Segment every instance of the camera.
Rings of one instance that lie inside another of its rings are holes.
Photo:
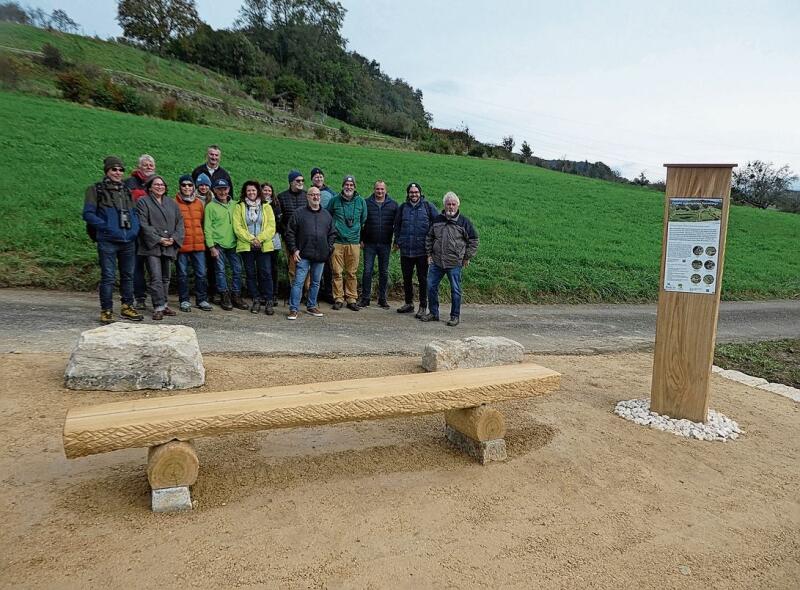
[[[119,224],[121,229],[131,229],[131,213],[127,210],[119,210]]]

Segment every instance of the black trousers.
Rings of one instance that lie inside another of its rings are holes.
[[[427,286],[428,264],[427,255],[415,257],[409,257],[401,256],[400,259],[403,278],[404,294],[405,304],[413,304],[413,273],[416,268],[420,305],[427,308]]]

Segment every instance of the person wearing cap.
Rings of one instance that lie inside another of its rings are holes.
[[[304,187],[304,179],[301,173],[296,170],[292,170],[288,175],[289,186],[287,190],[278,194],[277,198],[281,213],[281,217],[279,227],[279,232],[284,238],[284,244],[287,261],[289,284],[291,286],[294,280],[296,267],[296,263],[285,244],[285,233],[287,225],[294,211],[301,208],[305,207],[307,202]]]
[[[190,174],[180,176],[179,183],[179,190],[175,199],[184,221],[184,239],[177,256],[176,267],[179,301],[179,309],[184,312],[191,312],[189,285],[189,264],[193,267],[194,278],[195,302],[198,308],[204,311],[212,311],[212,306],[208,303],[207,290],[207,274],[205,241],[203,229],[204,211],[204,205],[196,190]]]
[[[273,315],[273,301],[272,260],[274,248],[272,239],[275,233],[275,217],[272,209],[263,197],[259,183],[254,180],[247,180],[242,187],[239,201],[234,207],[233,226],[237,239],[236,251],[241,255],[244,265],[247,285],[252,299],[250,312],[257,314],[263,305],[266,315]]]
[[[207,301],[221,304],[221,296],[217,294],[215,276],[215,262],[207,248],[204,253],[207,272]],[[195,180],[196,192],[196,196],[203,203],[204,209],[213,200],[214,196],[211,186],[211,181],[207,174],[201,172]]]
[[[149,194],[138,201],[136,206],[141,225],[141,230],[138,237],[139,243],[139,254],[146,257],[147,270],[150,278],[148,286],[153,306],[152,320],[161,320],[166,316],[177,315],[168,305],[168,296],[172,261],[176,259],[178,251],[183,243],[185,235],[184,221],[177,203],[173,199],[166,197],[167,185],[163,177],[153,174],[144,185]]]
[[[240,298],[242,266],[240,258],[236,251],[237,240],[233,227],[233,219],[234,209],[230,202],[230,186],[225,179],[221,178],[213,181],[214,200],[205,208],[204,227],[205,242],[214,261],[214,267],[216,278],[216,286],[222,297],[221,306],[223,310],[230,311],[235,307],[239,309],[249,309]],[[228,268],[231,273],[230,288],[227,276]]]
[[[448,326],[457,326],[460,321],[460,307],[462,295],[461,282],[462,269],[467,267],[477,252],[479,241],[479,237],[470,220],[460,212],[460,198],[453,192],[447,192],[443,200],[444,212],[436,217],[426,238],[426,251],[429,263],[428,292],[430,311],[420,319],[424,322],[439,321],[439,306],[438,291],[441,280],[446,274],[451,288],[451,308]]]
[[[221,149],[217,144],[212,144],[207,147],[206,160],[204,163],[196,167],[192,172],[192,178],[196,183],[200,174],[204,173],[208,176],[213,188],[213,183],[217,180],[222,179],[226,180],[228,187],[232,187],[233,183],[230,174],[220,165],[221,155]]]
[[[156,173],[156,164],[154,158],[148,154],[142,154],[138,159],[138,166],[125,181],[125,185],[128,187],[135,202],[147,195],[145,184],[148,179]],[[144,310],[147,292],[147,285],[145,271],[145,263],[146,257],[137,255],[135,259],[134,274],[134,288],[135,306],[137,310]]]
[[[348,310],[360,311],[357,301],[358,296],[356,275],[360,258],[360,246],[361,232],[367,219],[367,209],[364,199],[356,192],[356,182],[353,175],[343,177],[342,191],[328,202],[327,210],[332,216],[337,234],[331,259],[333,282],[334,310],[340,310],[346,302]]]
[[[88,233],[97,244],[98,257],[101,275],[99,293],[101,310],[100,319],[101,323],[110,323],[114,321],[113,312],[113,294],[117,271],[119,270],[121,302],[121,318],[140,322],[144,317],[134,308],[133,279],[136,247],[135,242],[140,229],[140,224],[135,205],[129,189],[123,183],[124,165],[121,159],[115,156],[109,156],[104,159],[104,177],[98,182],[89,186],[86,190],[82,218],[86,223]]]
[[[389,308],[387,299],[388,289],[389,265],[392,245],[394,222],[398,206],[396,202],[387,194],[386,184],[383,180],[379,180],[374,183],[373,194],[366,200],[367,216],[366,221],[361,233],[361,240],[364,252],[364,261],[360,307],[366,307],[370,305],[373,270],[376,257],[378,261],[378,305],[385,310]]]
[[[310,175],[313,186],[319,189],[320,193],[320,204],[322,208],[326,208],[331,199],[335,196],[335,192],[326,185],[324,172],[318,167],[314,167],[311,171]],[[322,277],[320,287],[320,299],[328,303],[333,304],[334,302],[332,286],[332,273],[330,259],[324,264]]]
[[[433,220],[439,213],[435,206],[426,199],[420,185],[414,181],[407,185],[407,200],[399,206],[394,222],[394,249],[400,251],[400,259],[404,291],[404,305],[397,309],[397,313],[409,313],[414,311],[414,295],[413,274],[416,269],[420,305],[415,317],[420,318],[427,312],[427,293],[428,259],[425,249],[425,241]]]

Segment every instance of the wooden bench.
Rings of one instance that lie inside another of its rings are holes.
[[[557,389],[560,384],[560,374],[534,363],[481,368],[220,392],[191,394],[116,402],[69,410],[65,421],[63,439],[66,457],[74,458],[128,448],[148,447],[148,479],[153,490],[192,486],[197,478],[199,462],[190,440],[238,432],[325,424],[444,412],[449,439],[463,447],[472,441],[479,446],[493,440],[501,440],[505,433],[505,422],[500,412],[486,404],[541,395]]]

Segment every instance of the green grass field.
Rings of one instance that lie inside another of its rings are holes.
[[[206,144],[219,143],[223,149],[223,163],[238,184],[249,178],[272,181],[279,191],[285,188],[287,171],[298,167],[306,176],[313,165],[322,166],[332,186],[337,186],[345,173],[356,174],[361,194],[368,196],[374,179],[386,179],[391,196],[404,198],[404,186],[413,178],[438,206],[445,191],[454,190],[462,197],[462,211],[473,220],[482,238],[478,257],[465,274],[465,297],[469,302],[600,302],[651,301],[657,298],[664,196],[647,189],[582,178],[515,163],[285,139],[158,120],[85,107],[62,101],[4,92],[0,94],[0,116],[4,122],[0,137],[5,157],[2,168],[5,182],[0,219],[0,286],[25,285],[53,288],[93,289],[97,279],[96,256],[80,218],[85,187],[102,176],[102,158],[108,154],[121,155],[131,169],[139,153],[153,153],[174,194],[178,176],[202,162]],[[800,297],[800,215],[736,207],[731,210],[723,291],[724,299]],[[392,270],[394,281],[399,282],[399,265],[395,258]]]

